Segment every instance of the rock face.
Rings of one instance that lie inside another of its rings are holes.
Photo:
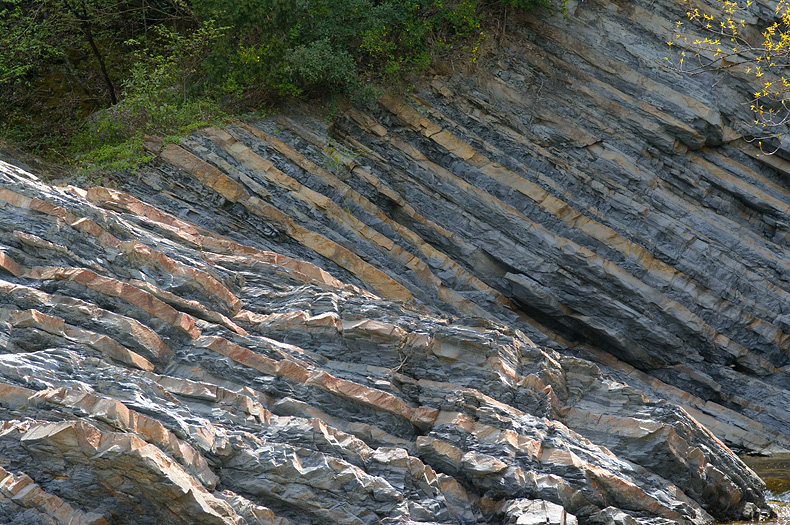
[[[676,76],[658,66],[668,31],[682,8],[665,2],[590,1],[568,4],[569,16],[511,21],[493,61],[470,74],[437,75],[407,100],[387,95],[363,111],[347,107],[329,123],[306,112],[201,131],[176,146],[152,138],[145,146],[159,158],[113,188],[54,188],[11,164],[0,163],[0,513],[13,523],[508,523],[705,523],[770,515],[760,481],[730,450],[772,454],[790,448],[788,231],[790,203],[785,160],[763,157],[740,138],[741,78],[731,77],[712,88],[705,78]]]

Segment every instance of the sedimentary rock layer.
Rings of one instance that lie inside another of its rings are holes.
[[[661,67],[667,33],[683,9],[669,2],[567,2],[568,14],[509,20],[489,61],[469,71],[437,71],[407,98],[388,95],[363,108],[344,107],[329,120],[299,107],[279,117],[201,130],[178,144],[146,140],[157,160],[109,188],[55,188],[8,164],[0,164],[0,511],[17,523],[573,523],[699,523],[767,515],[762,483],[730,451],[772,454],[790,448],[788,228],[790,204],[785,160],[762,156],[742,137],[743,78],[683,77]]]
[[[0,438],[2,510],[10,521],[20,523],[378,523],[382,522],[509,523],[531,519],[570,522],[677,521],[703,523],[717,518],[754,517],[767,512],[760,481],[719,440],[682,409],[606,377],[594,363],[534,343],[522,331],[489,318],[440,316],[438,279],[427,264],[412,262],[422,288],[402,283],[353,252],[354,247],[338,235],[311,233],[297,224],[298,210],[274,211],[277,187],[304,194],[297,199],[357,226],[362,222],[270,165],[270,203],[264,204],[234,178],[242,172],[210,164],[184,148],[171,145],[161,157],[188,188],[221,188],[230,205],[218,205],[218,215],[249,210],[249,223],[266,218],[285,231],[276,240],[290,256],[265,250],[260,236],[242,242],[197,225],[175,207],[155,206],[115,189],[55,189],[8,164],[0,164],[0,344]],[[202,134],[251,163],[264,161],[229,133],[209,129]],[[483,309],[449,289],[443,293],[450,309]],[[505,308],[514,306],[458,267],[458,272]],[[310,250],[312,258],[356,282],[345,282],[315,264],[292,256]],[[398,226],[358,193],[355,198],[387,223]],[[372,230],[366,236],[381,250],[387,237]],[[406,252],[388,244],[395,260],[407,261]],[[397,227],[415,243],[420,237],[404,227]]]

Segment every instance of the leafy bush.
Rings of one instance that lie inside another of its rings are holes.
[[[448,51],[458,42],[457,50],[465,50],[473,62],[486,33],[481,29],[486,9],[479,0],[266,0],[256,3],[221,0],[195,0],[195,11],[201,17],[215,17],[219,24],[235,28],[214,51],[208,62],[207,68],[217,91],[237,95],[262,89],[267,95],[339,93],[351,95],[371,82],[391,85],[407,75],[429,67],[433,54]],[[499,0],[495,5],[522,9],[553,5],[551,0]]]
[[[357,82],[356,64],[353,58],[346,52],[333,49],[328,38],[305,45],[300,45],[286,53],[285,60],[287,64],[286,69],[298,83],[306,89],[326,89],[333,93],[346,90]]]
[[[79,161],[83,170],[94,171],[133,169],[150,157],[142,153],[142,139],[145,134],[167,136],[188,133],[200,127],[219,122],[224,116],[217,103],[200,95],[200,91],[194,91],[200,74],[200,64],[205,57],[212,42],[221,37],[223,29],[217,27],[212,20],[191,31],[181,34],[165,27],[155,28],[149,41],[133,40],[127,41],[127,45],[138,47],[134,54],[136,60],[123,84],[123,97],[118,104],[94,113],[72,138],[71,153]]]
[[[437,54],[462,52],[473,62],[486,35],[482,28],[487,9],[529,8],[552,3],[548,0],[304,0],[0,0],[0,96],[7,103],[0,106],[0,135],[42,150],[53,146],[93,170],[135,166],[146,157],[138,150],[144,134],[173,135],[223,118],[221,107],[235,111],[258,110],[282,96],[344,95],[360,101],[379,94],[379,85],[395,86],[409,74],[426,69]]]

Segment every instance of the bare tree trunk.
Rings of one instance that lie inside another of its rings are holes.
[[[117,104],[117,98],[113,82],[111,80],[107,70],[104,58],[100,52],[93,36],[91,25],[88,17],[86,8],[83,0],[81,4],[81,11],[77,11],[68,0],[64,0],[66,6],[72,14],[76,17],[96,59],[97,59],[104,81],[108,89],[111,105]]]

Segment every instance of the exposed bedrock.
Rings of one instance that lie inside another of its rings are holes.
[[[603,523],[704,523],[769,515],[761,482],[731,451],[770,454],[790,450],[790,247],[790,196],[784,159],[761,156],[743,137],[744,80],[679,76],[661,67],[667,33],[684,12],[673,2],[568,1],[568,17],[512,18],[489,62],[465,73],[434,74],[410,97],[385,96],[364,109],[345,108],[330,121],[298,108],[280,117],[201,130],[176,146],[151,137],[145,145],[158,159],[112,188],[54,188],[9,163],[0,166],[0,517],[13,523]]]

